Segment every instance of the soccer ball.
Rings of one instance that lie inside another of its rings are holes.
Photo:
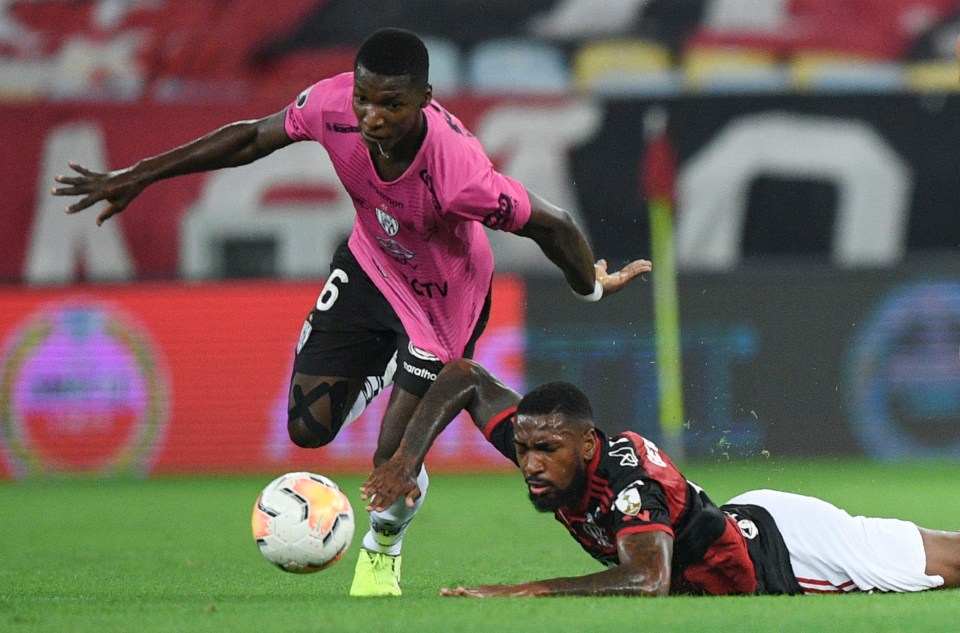
[[[353,510],[346,496],[333,481],[324,476],[305,472],[283,474],[266,486],[255,503],[252,518],[253,536],[263,556],[282,570],[293,573],[310,573],[319,571],[333,564],[342,557],[351,543],[355,527]]]

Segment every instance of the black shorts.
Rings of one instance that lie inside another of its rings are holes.
[[[331,263],[331,272],[314,307],[309,314],[302,329],[294,362],[294,371],[305,375],[363,378],[369,376],[382,376],[392,357],[397,354],[397,367],[394,382],[410,393],[422,397],[444,364],[436,356],[413,347],[397,314],[360,266],[345,242],[338,248]],[[489,318],[491,298],[489,291],[477,325],[461,357],[472,358],[476,341],[484,329]]]
[[[750,504],[724,504],[720,509],[735,519],[744,536],[750,557],[754,564],[757,583],[757,593],[767,595],[785,594],[796,595],[804,593],[792,568],[789,552],[774,518],[764,507]]]

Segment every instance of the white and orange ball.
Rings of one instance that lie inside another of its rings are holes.
[[[351,544],[355,526],[353,510],[347,497],[332,480],[324,476],[306,472],[297,472],[281,475],[266,486],[255,503],[252,518],[253,536],[263,556],[282,570],[293,573],[312,573],[328,567],[341,558]]]

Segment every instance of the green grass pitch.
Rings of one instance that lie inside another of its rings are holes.
[[[451,599],[438,597],[439,587],[529,580],[548,576],[582,574],[599,569],[552,518],[533,511],[518,474],[433,475],[427,502],[406,538],[402,599],[352,599],[346,596],[366,516],[357,492],[361,477],[333,474],[352,500],[359,519],[353,546],[340,564],[308,577],[285,574],[263,561],[250,536],[250,512],[257,493],[273,476],[162,478],[143,481],[74,479],[0,483],[0,503],[4,528],[0,546],[0,632],[129,632],[256,631],[261,633],[300,632],[487,632],[684,631],[816,632],[960,631],[960,590],[901,595],[704,598]],[[684,470],[719,502],[745,489],[768,487],[821,496],[857,513],[908,518],[930,528],[960,529],[959,464],[870,464],[859,462],[786,462],[756,461],[688,465]]]

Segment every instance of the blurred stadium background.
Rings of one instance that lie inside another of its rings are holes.
[[[689,459],[844,456],[878,459],[954,459],[960,456],[960,91],[954,45],[960,29],[960,0],[367,0],[98,0],[0,0],[0,166],[6,182],[0,208],[0,479],[57,473],[140,474],[278,472],[302,467],[329,473],[366,471],[375,441],[382,402],[320,452],[300,451],[286,441],[284,408],[291,355],[302,320],[321,286],[330,254],[352,225],[352,207],[319,146],[293,146],[253,166],[172,180],[153,186],[120,218],[97,229],[93,211],[69,219],[49,190],[70,159],[93,168],[119,168],[232,121],[276,112],[316,79],[350,68],[356,46],[373,29],[391,24],[416,30],[429,42],[435,95],[478,135],[498,167],[574,213],[600,255],[615,265],[651,254],[650,178],[665,185],[673,216],[681,336],[683,404],[681,447]],[[578,381],[594,399],[601,426],[660,437],[652,291],[643,281],[599,306],[578,304],[537,250],[518,237],[493,235],[498,264],[494,317],[477,354],[517,389],[555,377]],[[463,421],[442,437],[429,458],[436,471],[504,468]],[[644,122],[665,121],[664,148],[677,164],[650,174]]]

